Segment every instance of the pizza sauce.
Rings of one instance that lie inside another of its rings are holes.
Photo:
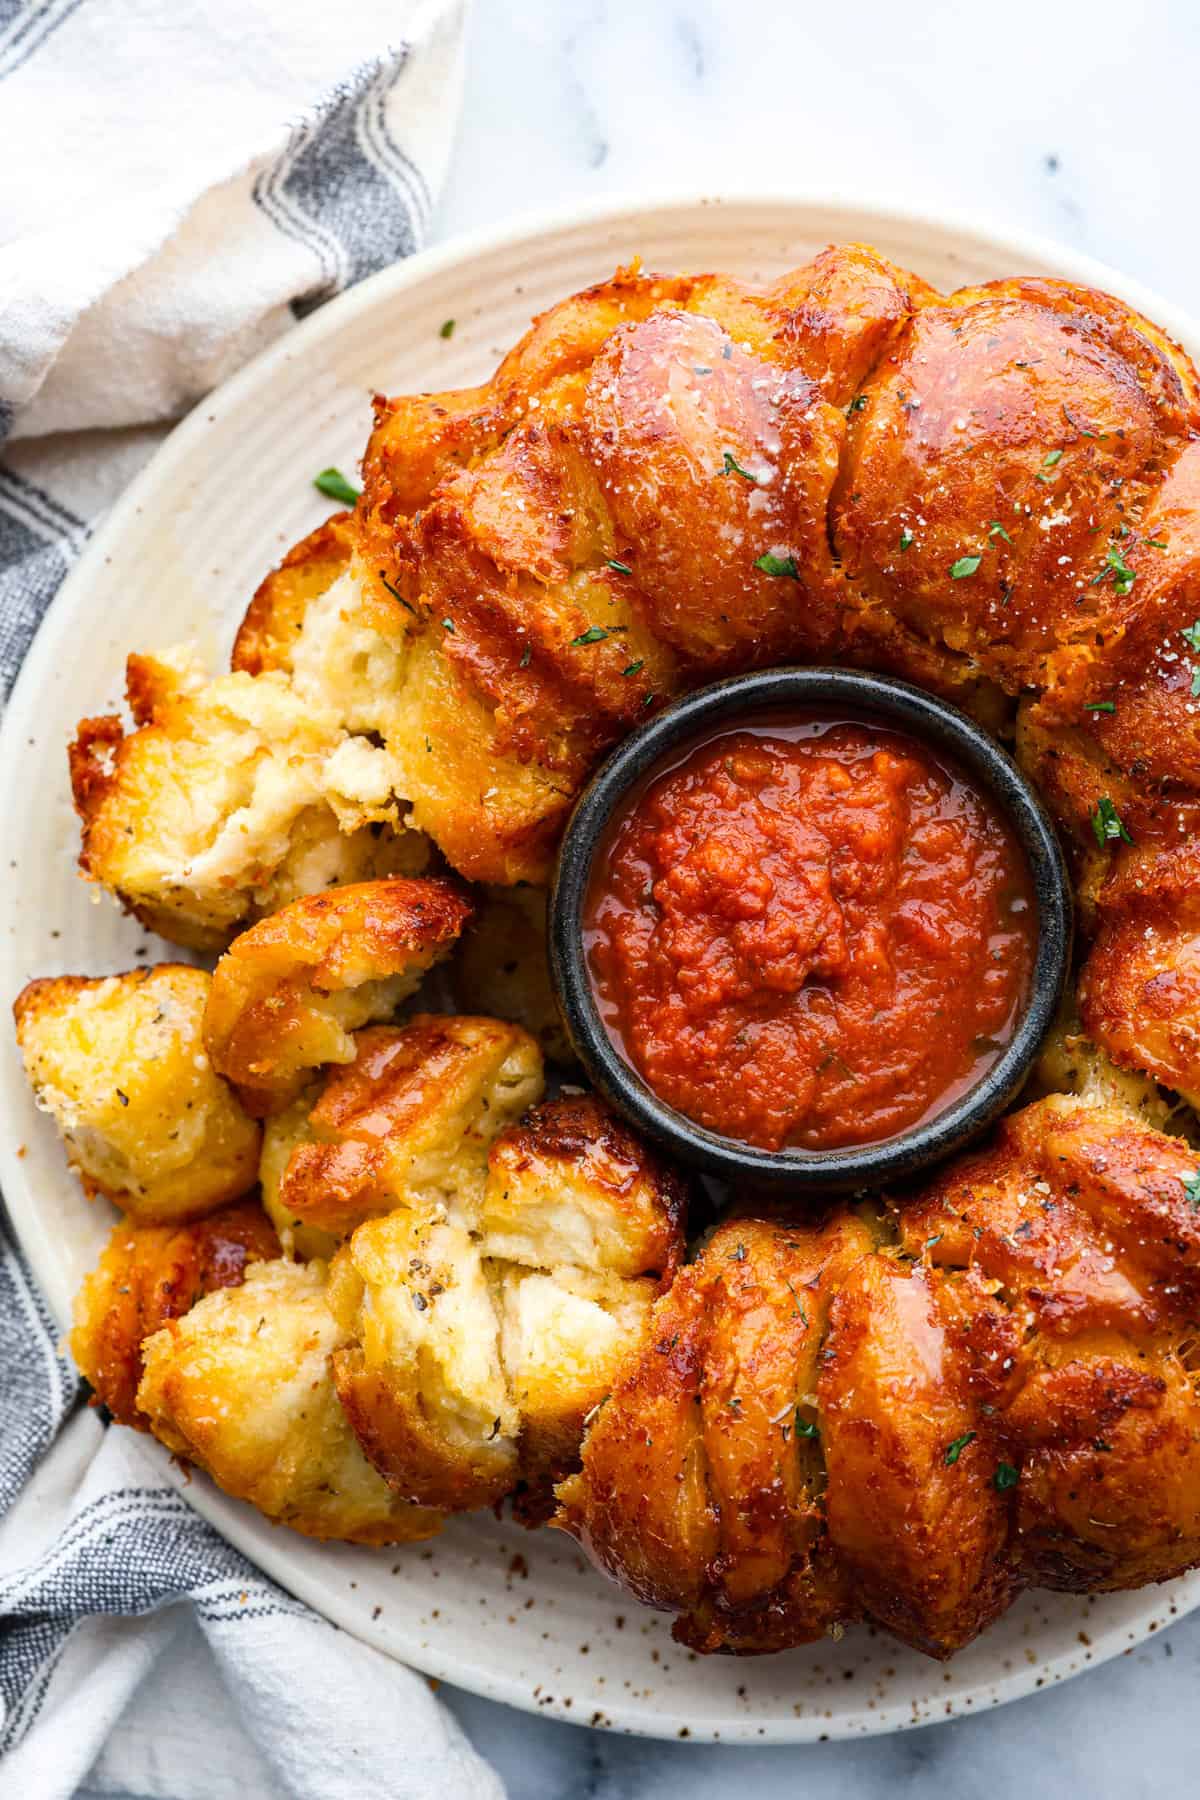
[[[715,1133],[759,1147],[821,1149],[882,1141],[942,1112],[1001,1056],[1028,999],[1036,947],[1036,912],[1026,858],[996,805],[947,758],[917,737],[865,719],[789,715],[724,726],[680,752],[628,795],[595,859],[585,912],[585,951],[599,1012],[616,1047],[664,1102]]]

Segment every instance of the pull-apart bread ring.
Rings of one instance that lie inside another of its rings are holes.
[[[312,1072],[322,1065],[354,1060],[353,1031],[391,1016],[416,989],[428,969],[447,955],[472,913],[471,903],[458,885],[439,879],[395,879],[344,886],[294,902],[239,936],[217,965],[204,1022],[205,1044],[214,1066],[236,1089],[246,1110],[259,1117],[282,1110],[295,1098]]]
[[[448,1514],[515,1495],[527,1519],[556,1518],[696,1650],[778,1650],[866,1617],[933,1656],[950,1656],[1031,1585],[1094,1593],[1170,1578],[1200,1562],[1200,1418],[1194,1338],[1200,1295],[1200,1171],[1180,1118],[1200,1084],[1200,379],[1179,347],[1120,300],[1070,283],[1014,277],[942,295],[863,246],[842,246],[767,284],[626,270],[546,311],[478,389],[377,400],[360,501],[299,543],[253,596],[227,673],[210,679],[189,653],[129,659],[127,723],[84,720],[70,758],[85,870],[155,931],[224,956],[214,976],[168,966],[116,978],[33,983],[16,1005],[27,1068],[86,1183],[128,1211],[78,1302],[75,1351],[100,1400],[272,1517],[312,1535],[379,1544],[429,1536]],[[1051,1089],[918,1191],[797,1216],[744,1206],[683,1267],[684,1191],[676,1176],[589,1096],[544,1100],[542,1052],[564,1054],[541,962],[541,896],[566,817],[599,758],[669,699],[727,673],[814,660],[896,673],[956,702],[1015,746],[1067,840],[1084,943],[1077,1002],[1038,1072]],[[433,846],[457,877],[490,886],[453,978],[470,1015],[383,1023],[474,913],[453,881],[422,880]]]
[[[63,1136],[72,1163],[89,1192],[103,1194],[139,1223],[163,1223],[199,1216],[246,1193],[256,1182],[262,1131],[210,1064],[201,1030],[213,980],[205,971],[183,965],[164,964],[103,978],[66,976],[29,982],[14,1004],[17,1037],[39,1106],[51,1114]]]
[[[1010,1116],[988,1147],[951,1165],[934,1184],[895,1212],[841,1205],[818,1223],[776,1218],[728,1220],[657,1305],[642,1353],[628,1364],[584,1440],[581,1472],[561,1486],[559,1521],[644,1602],[677,1613],[676,1635],[697,1649],[768,1650],[798,1644],[852,1619],[870,1617],[916,1648],[942,1658],[963,1647],[1028,1585],[1097,1593],[1172,1578],[1200,1561],[1200,1417],[1194,1327],[1200,1295],[1200,1230],[1194,1152],[1117,1111],[1054,1096]]]

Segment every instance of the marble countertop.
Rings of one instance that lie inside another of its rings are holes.
[[[1122,268],[1183,307],[1200,307],[1200,236],[1192,228],[1192,145],[1184,143],[1200,54],[1200,11],[1175,0],[1146,0],[1137,8],[1102,0],[1008,0],[1004,8],[971,8],[956,0],[901,6],[881,0],[818,8],[799,0],[475,0],[463,124],[438,227],[442,238],[535,210],[664,190],[750,192],[784,186],[976,212],[999,225],[1035,230]],[[1086,1677],[989,1715],[884,1739],[781,1750],[703,1748],[625,1739],[522,1715],[450,1689],[443,1691],[476,1744],[499,1768],[512,1800],[725,1800],[737,1788],[769,1800],[820,1789],[824,1800],[898,1800],[935,1791],[996,1800],[1028,1794],[1130,1799],[1182,1792],[1193,1781],[1192,1712],[1200,1666],[1200,1614]]]

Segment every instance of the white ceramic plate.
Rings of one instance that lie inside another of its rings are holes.
[[[830,240],[863,239],[943,287],[1018,272],[1061,275],[1118,291],[1200,354],[1200,331],[1162,302],[1110,271],[1047,244],[986,233],[968,223],[881,212],[844,202],[771,199],[679,201],[587,212],[462,241],[378,275],[317,314],[193,411],[131,488],[61,590],[30,654],[0,737],[4,1003],[34,974],[105,973],[171,954],[76,877],[77,831],[66,776],[65,745],[79,717],[114,709],[122,693],[124,654],[194,637],[217,659],[263,572],[329,510],[310,487],[312,474],[331,463],[352,470],[367,438],[370,392],[441,388],[479,380],[523,330],[531,313],[640,254],[649,268],[730,270],[755,278],[798,264]],[[197,1476],[186,1484],[159,1446],[150,1447],[166,1479],[266,1572],[345,1629],[424,1671],[529,1710],[656,1736],[782,1742],[879,1732],[994,1706],[1117,1654],[1200,1602],[1200,1572],[1166,1587],[1094,1601],[1032,1594],[945,1669],[864,1628],[802,1651],[760,1659],[699,1658],[672,1645],[666,1620],[639,1608],[587,1568],[568,1538],[548,1530],[532,1535],[484,1514],[456,1523],[431,1545],[387,1552],[318,1545],[274,1527]],[[55,1311],[65,1322],[74,1291],[112,1220],[105,1204],[89,1205],[68,1173],[53,1127],[33,1106],[8,1031],[0,1032],[0,1182],[18,1233]]]

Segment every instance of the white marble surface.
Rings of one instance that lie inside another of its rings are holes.
[[[1192,127],[1200,62],[1200,11],[1191,0],[1013,0],[988,9],[963,0],[867,0],[817,7],[804,0],[476,0],[463,127],[439,226],[443,236],[583,199],[666,191],[828,190],[926,208],[951,207],[1052,236],[1133,273],[1179,304],[1200,311],[1200,235],[1194,230]],[[739,1791],[769,1800],[821,1791],[822,1800],[898,1800],[942,1791],[966,1800],[1029,1795],[1160,1800],[1196,1789],[1194,1702],[1200,1669],[1200,1614],[1127,1656],[1073,1683],[986,1716],[882,1740],[779,1750],[701,1748],[617,1738],[523,1715],[446,1689],[471,1737],[500,1769],[512,1800],[725,1800]]]

